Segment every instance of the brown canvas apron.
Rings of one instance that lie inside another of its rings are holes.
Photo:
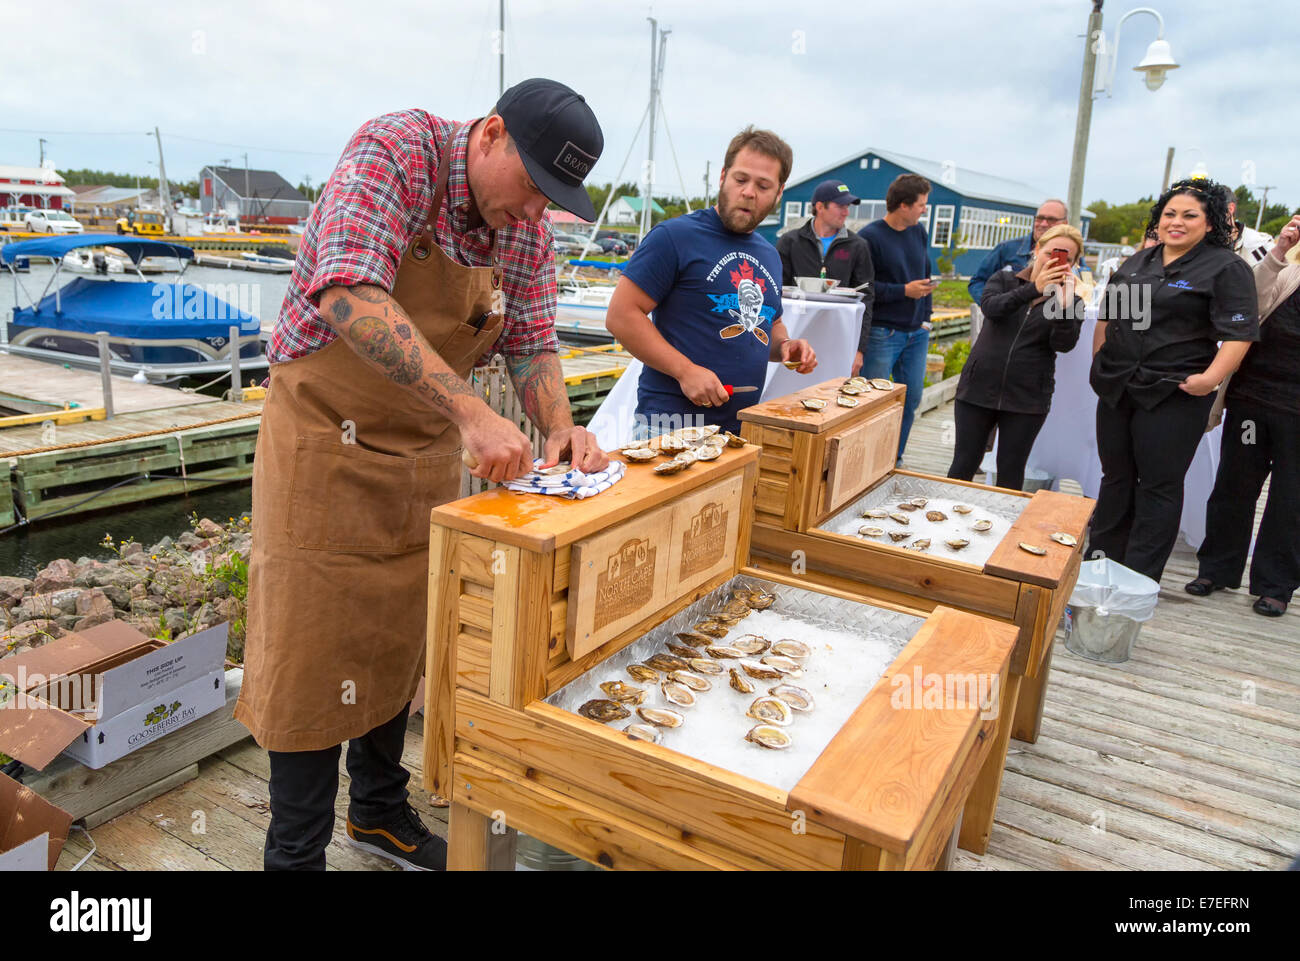
[[[413,697],[424,665],[430,508],[458,497],[461,471],[459,429],[362,360],[341,337],[309,355],[273,366],[258,437],[252,489],[254,533],[249,579],[245,673],[234,715],[265,749],[280,751],[319,750],[363,734],[396,716]],[[478,330],[476,321],[491,311],[498,268],[461,266],[445,254],[433,238],[433,227],[446,192],[452,135],[444,144],[427,228],[405,249],[391,294],[444,361],[463,379],[500,334],[503,318],[493,312]]]

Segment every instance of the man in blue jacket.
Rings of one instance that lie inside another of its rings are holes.
[[[875,272],[875,298],[872,325],[866,339],[866,350],[855,357],[854,374],[860,365],[861,373],[868,378],[892,379],[907,386],[897,459],[901,467],[902,457],[923,389],[930,327],[931,296],[937,285],[931,283],[932,270],[926,229],[918,223],[925,212],[931,187],[927,178],[914,174],[902,174],[892,182],[886,194],[886,216],[869,224],[858,233],[869,245]]]
[[[1031,234],[1009,240],[993,248],[984,259],[968,283],[968,290],[975,304],[980,304],[985,283],[996,272],[1007,269],[1014,273],[1024,268],[1028,262],[1034,246],[1045,230],[1068,221],[1068,210],[1064,202],[1058,199],[1047,199],[1039,207],[1034,218]]]

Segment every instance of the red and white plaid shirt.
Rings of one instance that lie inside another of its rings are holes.
[[[364,124],[350,140],[311,215],[302,239],[287,293],[270,341],[268,356],[272,364],[303,356],[331,342],[338,335],[320,316],[316,300],[330,286],[373,285],[391,291],[404,249],[423,229],[432,200],[439,156],[459,125],[418,109],[383,115]],[[522,222],[497,231],[497,256],[501,266],[505,319],[501,336],[488,352],[516,356],[559,349],[554,329],[557,295],[550,220],[546,217],[539,223]],[[450,143],[450,168],[446,199],[435,224],[435,241],[452,260],[467,266],[492,266],[491,230],[485,226],[470,230],[471,197],[467,177],[468,129]]]

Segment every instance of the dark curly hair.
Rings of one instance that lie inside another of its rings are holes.
[[[1207,232],[1205,241],[1208,245],[1232,249],[1232,227],[1227,205],[1223,198],[1222,185],[1207,179],[1184,179],[1173,184],[1160,196],[1152,207],[1146,229],[1147,235],[1154,234],[1157,230],[1164,208],[1172,197],[1179,195],[1190,195],[1200,203],[1207,219]]]

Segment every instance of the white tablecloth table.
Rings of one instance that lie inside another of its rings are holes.
[[[1059,488],[1060,479],[1076,480],[1086,496],[1096,498],[1103,474],[1097,450],[1095,423],[1097,398],[1088,381],[1092,357],[1092,344],[1096,323],[1096,310],[1091,310],[1082,326],[1079,342],[1072,351],[1056,356],[1056,386],[1049,415],[1033,446],[1027,464],[1027,470],[1037,469],[1057,479],[1053,486]],[[1198,548],[1205,537],[1205,507],[1213,487],[1218,467],[1221,431],[1221,425],[1204,435],[1186,476],[1180,533],[1191,548]]]
[[[754,402],[784,396],[804,387],[837,377],[849,377],[857,348],[865,306],[859,301],[839,303],[783,298],[783,320],[791,338],[808,340],[817,355],[818,365],[813,375],[798,374],[777,363],[769,363],[762,392]],[[619,378],[588,425],[603,450],[615,449],[631,440],[635,429],[635,414],[637,403],[637,386],[643,367],[642,362],[634,360]]]

